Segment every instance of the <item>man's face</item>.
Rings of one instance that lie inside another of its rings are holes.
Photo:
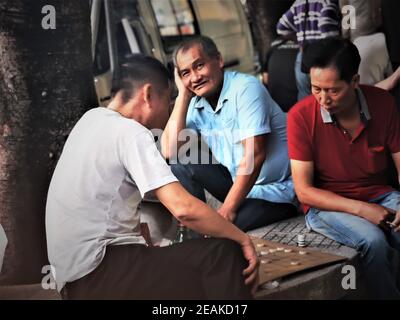
[[[197,44],[190,48],[184,52],[180,51],[177,56],[177,67],[182,80],[185,86],[196,95],[205,98],[211,97],[219,93],[223,79],[223,62],[221,57],[211,58],[205,53],[201,45]]]
[[[315,67],[310,70],[311,85],[312,93],[321,106],[331,114],[337,114],[351,107],[354,100],[355,90],[358,85],[358,75],[354,76],[351,82],[349,83],[339,78],[339,73],[337,69],[333,67],[319,68]]]

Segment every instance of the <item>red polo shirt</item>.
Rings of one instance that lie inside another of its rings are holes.
[[[322,189],[331,191],[344,197],[364,201],[368,201],[378,197],[383,194],[395,190],[387,184],[387,159],[390,154],[400,152],[400,116],[392,96],[387,92],[379,88],[368,86],[360,86],[357,93],[361,108],[362,123],[352,139],[336,122],[333,116],[320,106],[314,97],[310,96],[296,104],[290,111],[288,115],[288,146],[290,159],[304,161],[314,161],[314,186]],[[308,211],[309,207],[303,205],[304,213]]]

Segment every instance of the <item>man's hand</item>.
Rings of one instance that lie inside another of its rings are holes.
[[[178,94],[185,98],[190,99],[193,97],[193,93],[188,89],[187,89],[182,80],[180,76],[177,68],[175,66],[174,73],[174,77],[176,86],[178,90]]]
[[[387,228],[387,223],[386,223],[390,217],[393,213],[393,210],[389,209],[377,204],[370,203],[366,203],[364,202],[361,207],[360,210],[360,215],[372,223],[378,226],[385,228]]]
[[[242,249],[245,259],[249,262],[249,266],[242,272],[245,277],[245,284],[251,286],[251,291],[253,295],[256,293],[259,283],[259,260],[256,251],[252,242],[249,237],[248,240],[241,244]]]
[[[392,225],[394,225],[394,231],[396,232],[400,232],[400,210],[398,211],[397,212],[395,218],[392,222]]]
[[[223,205],[217,211],[220,215],[226,219],[227,221],[232,222],[234,221],[236,217],[236,213]]]

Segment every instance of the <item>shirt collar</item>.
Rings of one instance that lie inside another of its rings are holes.
[[[358,99],[360,107],[360,112],[363,120],[367,121],[371,120],[371,117],[366,99],[361,89],[360,88],[356,88],[357,99]],[[334,116],[333,116],[325,109],[321,106],[320,105],[321,116],[322,118],[324,123],[334,123],[335,121]]]

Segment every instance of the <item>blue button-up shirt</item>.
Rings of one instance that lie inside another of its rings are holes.
[[[187,127],[196,130],[207,143],[218,162],[227,167],[234,181],[235,180],[240,162],[245,154],[242,140],[267,133],[267,156],[257,180],[247,197],[262,199],[273,202],[284,203],[294,203],[295,195],[292,181],[290,175],[290,165],[287,148],[286,121],[286,115],[273,100],[266,89],[255,77],[235,72],[225,71],[223,86],[216,109],[212,108],[205,98],[199,97],[192,98],[189,107],[187,117]]]

